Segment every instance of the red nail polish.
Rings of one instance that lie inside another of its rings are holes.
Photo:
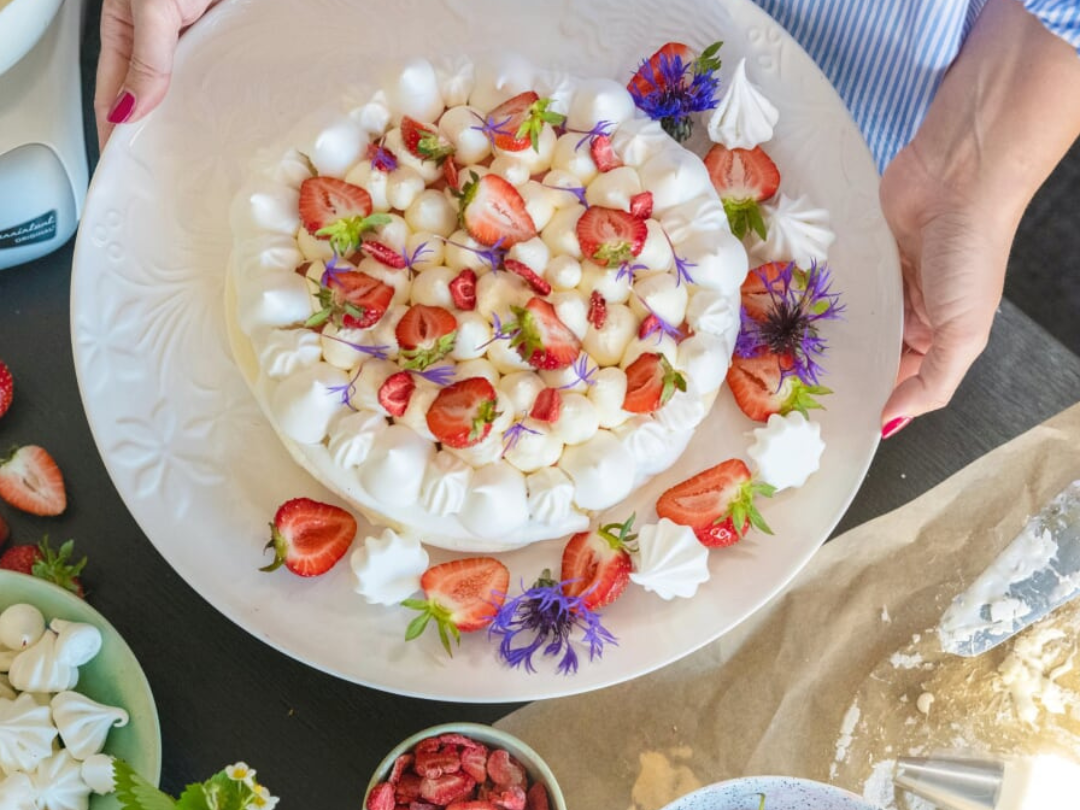
[[[901,416],[891,420],[882,428],[881,435],[881,439],[887,439],[893,436],[912,422],[912,417]]]
[[[135,104],[135,97],[131,92],[124,90],[117,98],[107,117],[108,122],[114,124],[123,123],[129,119],[134,110]]]

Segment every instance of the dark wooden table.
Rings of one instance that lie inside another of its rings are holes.
[[[90,432],[77,388],[70,341],[68,291],[72,260],[72,244],[32,264],[0,271],[0,354],[16,377],[16,405],[0,422],[0,445],[39,443],[53,451],[66,476],[71,497],[69,511],[55,519],[34,518],[0,506],[18,542],[33,542],[47,532],[55,542],[75,537],[79,550],[91,557],[86,578],[90,602],[114,624],[135,651],[152,685],[161,719],[164,756],[162,787],[173,792],[239,758],[256,768],[285,807],[340,808],[359,806],[367,780],[383,754],[402,738],[428,725],[457,719],[491,723],[513,710],[514,705],[461,705],[399,697],[358,686],[318,672],[266,646],[218,614],[167,565],[130,516],[107,475]],[[926,416],[883,445],[838,532],[906,503],[981,455],[1080,399],[1080,360],[1009,303],[1004,301],[988,348],[947,410]],[[86,66],[91,68],[95,55],[96,2],[89,3]]]

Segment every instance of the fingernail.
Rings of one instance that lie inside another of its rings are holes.
[[[902,416],[891,420],[882,428],[881,435],[881,439],[887,439],[893,436],[912,422],[912,417]]]
[[[124,90],[118,96],[107,117],[108,122],[114,124],[123,123],[129,119],[134,110],[135,104],[135,97],[131,92]]]

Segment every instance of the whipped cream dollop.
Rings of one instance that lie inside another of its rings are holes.
[[[39,805],[45,810],[87,810],[91,789],[82,778],[81,765],[67,749],[62,749],[43,761],[31,777]]]
[[[529,512],[532,517],[545,523],[556,524],[564,522],[575,513],[574,500],[574,485],[568,476],[557,467],[546,467],[526,477],[526,483]]]
[[[50,702],[54,722],[65,747],[75,759],[80,760],[101,752],[111,729],[127,725],[129,718],[128,713],[121,708],[104,705],[76,692],[64,691],[55,695]]]
[[[746,76],[746,61],[744,57],[739,62],[728,83],[727,91],[709,117],[707,128],[710,139],[729,148],[751,149],[770,140],[779,117],[778,110]]]
[[[9,774],[18,771],[32,772],[46,758],[52,754],[54,741],[58,733],[52,722],[48,705],[39,705],[32,694],[25,692],[13,700],[0,700],[0,769]]]
[[[754,442],[746,452],[756,466],[758,479],[780,490],[802,486],[811,475],[819,469],[820,461],[825,445],[820,436],[820,425],[810,421],[800,412],[794,411],[786,415],[772,414],[763,428],[753,430]]]
[[[370,604],[390,605],[399,603],[420,589],[420,577],[428,566],[429,558],[425,549],[416,537],[401,534],[387,527],[380,536],[370,536],[350,555],[350,566],[356,578],[355,591]]]
[[[633,570],[629,576],[632,581],[665,600],[676,598],[689,598],[695,595],[699,586],[709,579],[708,549],[698,541],[692,529],[663,518],[656,524],[647,524],[638,529],[638,550],[632,554]]]
[[[829,214],[827,210],[812,203],[806,195],[792,199],[781,191],[774,202],[763,204],[762,211],[767,230],[767,238],[753,247],[752,255],[765,261],[781,261],[792,260],[800,267],[809,268],[812,263],[826,261],[829,247],[835,239],[835,234],[831,227]]]
[[[421,488],[421,503],[430,513],[438,515],[448,515],[460,512],[465,502],[471,483],[473,468],[457,457],[445,451],[438,451],[425,473]]]

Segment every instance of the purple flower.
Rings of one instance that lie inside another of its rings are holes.
[[[560,386],[559,390],[563,390],[573,388],[582,383],[587,386],[591,386],[596,384],[595,376],[599,369],[599,366],[589,367],[588,363],[589,357],[585,352],[581,352],[572,367],[575,374],[575,379],[566,385]]]
[[[478,350],[484,348],[498,340],[513,340],[520,332],[520,326],[515,322],[504,325],[497,314],[492,312],[493,328],[493,337],[489,340],[477,347]]]
[[[412,370],[412,373],[442,387],[450,384],[454,379],[456,372],[455,366],[451,365],[440,365],[422,371]]]
[[[678,256],[673,252],[677,275],[676,285],[679,286],[684,280],[688,283],[694,283],[694,280],[688,269],[696,266],[696,264]]]
[[[545,187],[574,194],[580,203],[587,208],[589,205],[586,198],[586,190],[584,186],[561,186],[549,184],[540,184]]]
[[[529,672],[537,672],[532,658],[538,653],[545,657],[560,657],[555,671],[565,675],[575,673],[579,667],[575,641],[588,645],[590,661],[601,657],[604,644],[618,644],[616,638],[602,625],[600,615],[587,607],[582,596],[568,597],[561,590],[564,584],[553,580],[546,569],[533,587],[525,590],[522,582],[523,594],[503,602],[488,630],[489,637],[500,637],[499,654],[512,668],[523,666]],[[576,631],[580,631],[580,639],[572,638]]]
[[[699,58],[685,63],[681,55],[661,52],[652,60],[644,60],[628,87],[637,107],[655,120],[677,141],[682,142],[690,136],[692,127],[691,114],[715,108],[718,103],[719,80],[713,75],[720,66],[720,60],[715,57],[721,43],[716,43],[704,51]]]
[[[337,265],[339,258],[336,250],[329,261],[325,264],[325,268],[319,282],[321,287],[329,287],[331,281],[340,284],[340,274],[344,272],[348,272],[350,268],[342,268]]]
[[[510,123],[512,116],[509,115],[500,121],[495,121],[489,116],[485,118],[480,116],[477,112],[472,114],[481,122],[479,125],[472,126],[471,129],[482,132],[487,138],[493,147],[495,144],[496,136],[501,135],[501,136],[514,138],[516,133],[507,129],[507,125]]]
[[[579,140],[575,146],[575,151],[579,150],[587,141],[591,142],[594,138],[602,136],[609,136],[614,126],[613,122],[601,120],[591,129],[587,131],[569,129],[566,131],[570,132],[582,134],[583,137]]]
[[[648,269],[647,265],[643,264],[632,264],[628,261],[621,264],[615,278],[616,281],[621,280],[624,276],[628,277],[631,284],[634,282],[634,274],[638,271]]]
[[[668,322],[660,316],[639,296],[641,303],[650,314],[642,323],[645,327],[640,337],[643,339],[653,334],[657,334],[657,343],[660,342],[664,334],[668,335],[676,341],[680,341],[684,336],[682,330]]]
[[[371,169],[389,173],[393,171],[398,167],[398,162],[394,154],[380,144],[372,144],[369,148],[368,153],[370,160]]]
[[[466,245],[444,238],[444,242],[472,253],[486,263],[493,272],[498,272],[502,267],[508,251],[501,247],[504,240],[500,237],[494,244],[485,250],[470,247]]]
[[[522,434],[527,433],[535,435],[540,435],[541,431],[527,427],[524,423],[524,416],[509,427],[504,435],[504,445],[503,454],[512,450],[521,439]]]

